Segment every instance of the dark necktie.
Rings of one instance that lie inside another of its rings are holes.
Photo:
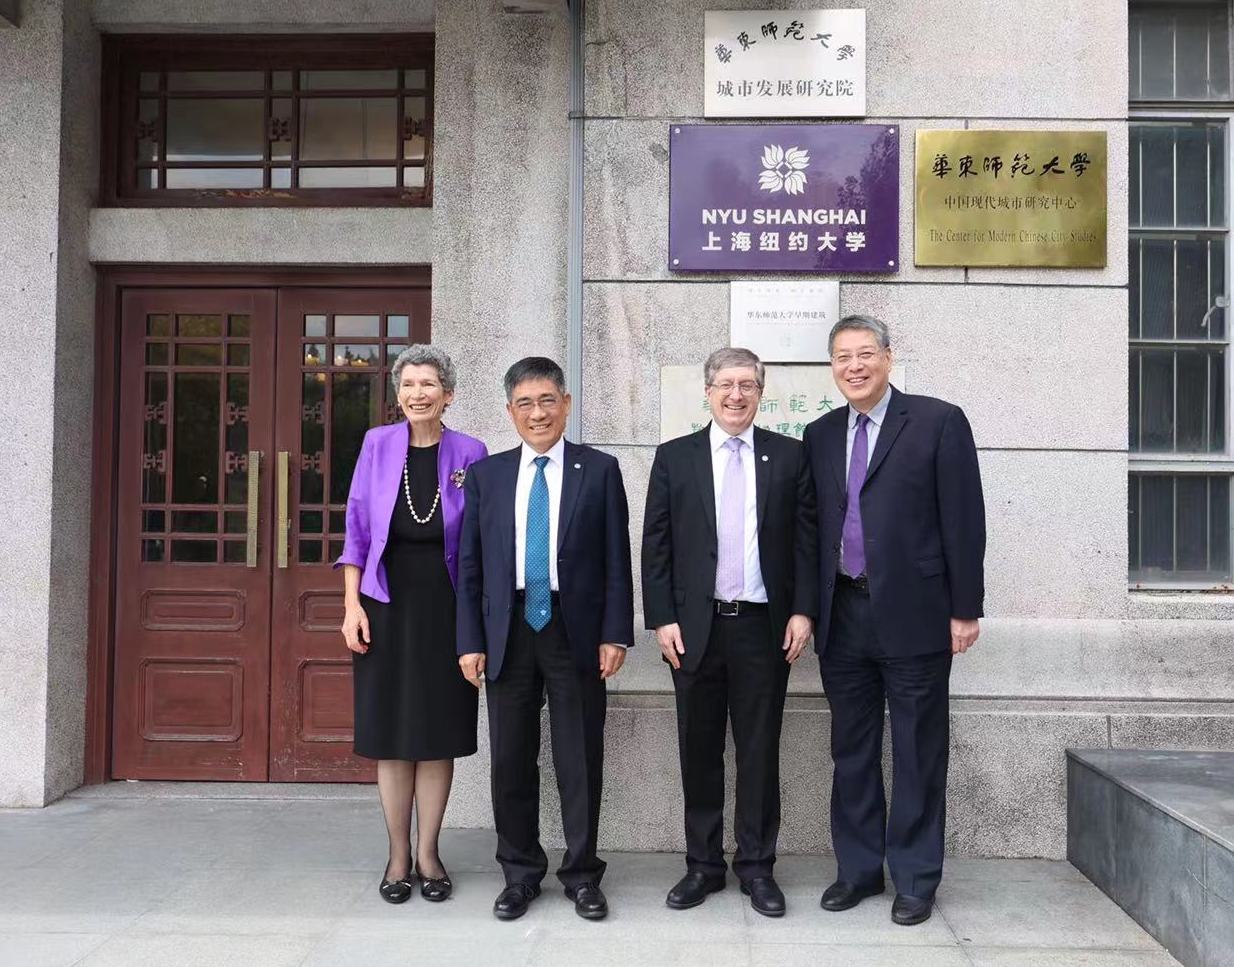
[[[864,575],[866,568],[863,527],[861,515],[860,494],[866,478],[868,459],[868,428],[869,418],[866,414],[858,414],[847,480],[847,506],[842,530],[843,546],[842,564],[844,570],[849,576],[856,577]]]

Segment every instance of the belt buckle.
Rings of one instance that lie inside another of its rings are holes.
[[[716,613],[720,616],[730,617],[735,616],[739,616],[741,612],[741,602],[738,601],[728,602],[716,600]]]

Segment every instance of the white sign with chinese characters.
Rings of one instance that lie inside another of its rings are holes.
[[[830,329],[839,318],[839,283],[834,281],[810,281],[806,282],[731,282],[730,287],[730,344],[750,349],[765,362],[819,363],[828,359],[827,339]]]
[[[835,385],[830,365],[772,365],[766,367],[766,383],[755,425],[801,440],[806,426],[833,409],[846,405],[846,400]],[[700,430],[711,421],[710,409],[705,392],[702,368],[700,364],[688,366],[666,366],[661,368],[660,401],[660,438],[662,442]],[[897,389],[906,390],[904,366],[896,364],[892,367],[891,382]]]
[[[822,10],[752,10],[706,11],[705,16],[704,113],[705,117],[860,117],[866,114],[866,13],[864,9],[830,9]]]

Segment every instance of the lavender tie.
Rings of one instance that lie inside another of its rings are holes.
[[[860,495],[867,475],[868,453],[868,434],[867,429],[869,418],[866,414],[858,414],[847,480],[847,506],[842,531],[843,544],[842,565],[844,572],[850,576],[857,577],[863,575],[866,569],[863,528],[861,516]]]
[[[745,477],[742,466],[741,453],[743,440],[732,436],[724,445],[730,452],[721,487],[721,503],[719,521],[717,579],[717,593],[722,600],[733,601],[739,598],[744,588],[745,535]]]

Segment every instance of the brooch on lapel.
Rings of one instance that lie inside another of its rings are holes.
[[[453,471],[450,475],[450,479],[457,489],[463,489],[465,478],[465,469],[460,468]]]

